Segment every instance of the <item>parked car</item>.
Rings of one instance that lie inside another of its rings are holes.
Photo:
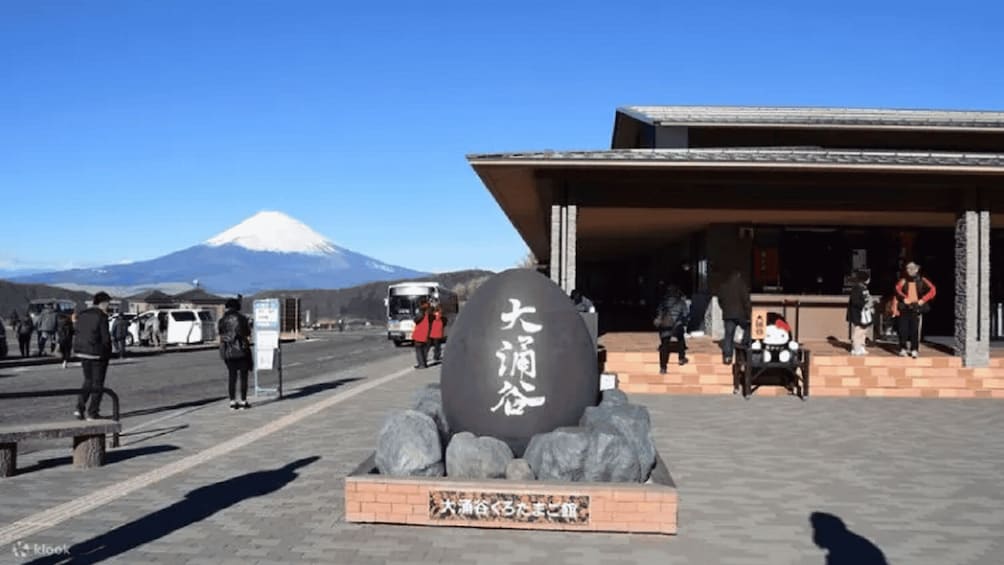
[[[157,316],[160,323],[166,322],[167,330],[161,334],[165,344],[192,344],[213,341],[217,339],[216,321],[212,311],[205,310],[183,309],[170,309],[145,312],[137,316],[130,325],[129,329],[130,335],[134,342],[143,345],[149,345],[149,341],[141,330],[153,316]]]

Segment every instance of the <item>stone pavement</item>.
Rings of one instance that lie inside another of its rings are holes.
[[[29,545],[69,546],[75,562],[160,563],[456,563],[557,564],[631,563],[824,564],[825,553],[814,545],[809,515],[823,511],[840,517],[852,531],[879,546],[891,563],[930,564],[1002,563],[1004,520],[1004,417],[998,401],[905,399],[822,399],[705,397],[637,396],[651,408],[657,444],[680,489],[680,534],[676,537],[483,530],[347,524],[343,520],[343,479],[372,449],[379,427],[389,411],[408,406],[415,389],[439,377],[436,370],[406,373],[288,425],[241,448],[203,462],[25,538]],[[166,436],[126,436],[123,450],[146,450],[94,472],[82,472],[62,464],[0,482],[0,529],[18,519],[175,462],[246,432],[266,429],[269,423],[339,397],[409,365],[407,354],[335,375],[319,377],[311,395],[260,406],[247,413],[230,414],[215,404],[162,424]],[[0,561],[47,563],[59,560],[16,559],[9,548],[0,548]],[[346,377],[366,379],[326,389]]]

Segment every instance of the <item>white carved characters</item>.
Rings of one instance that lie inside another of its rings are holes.
[[[512,340],[502,339],[501,346],[495,353],[500,362],[498,376],[502,381],[502,386],[498,393],[500,397],[499,402],[490,411],[495,412],[502,407],[506,416],[523,415],[527,407],[540,407],[546,402],[545,396],[526,396],[536,390],[535,381],[537,377],[535,350],[531,347],[535,339],[530,334],[539,333],[544,325],[523,319],[525,314],[536,314],[536,306],[522,306],[521,300],[510,298],[511,311],[502,313],[500,317],[503,324],[501,329],[516,334]],[[519,335],[520,329],[524,335]],[[519,329],[515,329],[518,322]]]

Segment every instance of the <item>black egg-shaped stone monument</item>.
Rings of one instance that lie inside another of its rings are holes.
[[[599,397],[599,377],[596,350],[588,329],[570,299],[549,279],[533,270],[513,269],[494,276],[481,286],[464,306],[450,333],[447,353],[441,371],[441,386],[444,411],[452,433],[467,431],[479,436],[491,436],[505,441],[517,457],[521,456],[533,435],[552,431],[560,427],[577,425],[586,407],[598,405]]]

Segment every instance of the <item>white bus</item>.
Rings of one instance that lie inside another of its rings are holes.
[[[414,318],[417,314],[419,303],[423,298],[440,305],[449,325],[453,322],[459,311],[459,301],[455,293],[435,282],[408,282],[390,285],[385,303],[387,311],[387,325],[388,339],[398,346],[411,341],[414,325]]]

